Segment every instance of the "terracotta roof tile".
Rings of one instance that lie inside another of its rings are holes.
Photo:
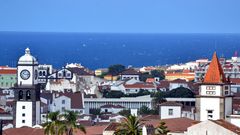
[[[159,105],[161,106],[182,106],[182,104],[181,103],[177,103],[172,101],[168,101],[166,102],[163,103]]]
[[[227,81],[227,79],[226,79],[221,65],[218,59],[216,52],[215,52],[213,56],[212,60],[210,64],[207,72],[204,79],[204,83],[216,84],[217,82],[217,84],[220,83],[226,83]]]
[[[21,128],[14,128],[8,129],[3,131],[3,135],[44,135],[44,129],[32,128],[27,127],[23,127]]]
[[[140,73],[135,70],[131,68],[127,69],[120,74],[122,75],[139,75]]]
[[[0,74],[17,74],[17,69],[1,69],[0,72]]]
[[[221,120],[214,120],[216,121],[210,120],[213,122],[231,131],[237,134],[240,134],[240,128],[224,120],[220,119]]]

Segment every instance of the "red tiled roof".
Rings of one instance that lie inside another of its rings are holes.
[[[62,92],[58,94],[61,96],[65,96],[70,98],[71,100],[71,108],[74,109],[83,109],[83,101],[82,103],[83,99],[82,101],[83,96],[82,98],[82,93],[80,92],[74,92],[76,93],[70,92],[66,92],[62,93]]]
[[[17,74],[17,69],[1,69],[0,72],[0,74]]]
[[[186,118],[174,118],[172,119],[167,119],[157,120],[141,121],[146,125],[152,125],[156,128],[158,127],[161,121],[165,122],[168,129],[171,132],[179,133],[179,132],[181,133],[188,130],[187,129],[187,128],[193,125],[196,121]]]
[[[155,79],[153,78],[148,78],[147,77],[146,82],[149,83],[155,82]]]
[[[120,127],[120,123],[110,123],[105,129],[105,131],[116,131],[118,127],[119,125]]]
[[[217,56],[216,51],[213,56],[212,60],[210,64],[207,72],[204,79],[204,83],[216,84],[217,82],[217,84],[220,83],[226,83],[227,81],[227,79],[226,79],[222,68]]]
[[[34,128],[27,127],[24,127],[20,128],[11,128],[3,131],[3,135],[44,135],[44,129]]]
[[[122,75],[139,75],[140,73],[135,70],[131,68],[127,69],[120,74]]]
[[[240,84],[240,78],[230,78],[230,81],[231,83]]]
[[[166,101],[168,102],[161,103],[160,106],[182,106],[182,104],[181,103],[177,103],[173,101]]]
[[[221,120],[214,120],[216,121],[210,120],[213,122],[231,131],[237,134],[240,134],[240,128],[224,120],[220,119]]]
[[[84,132],[78,131],[74,134],[79,135],[102,135],[104,130],[107,126],[108,125],[102,125],[98,126],[93,126],[85,127],[87,133],[86,134],[82,133]]]

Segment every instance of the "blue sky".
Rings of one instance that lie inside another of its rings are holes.
[[[240,0],[0,0],[0,31],[23,31],[46,32],[91,32],[114,33],[240,33]]]

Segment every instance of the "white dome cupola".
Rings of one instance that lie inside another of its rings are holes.
[[[18,64],[22,65],[27,64],[27,65],[32,64],[38,64],[38,63],[37,59],[33,56],[31,55],[30,50],[31,49],[27,48],[25,50],[25,55],[21,56],[19,59]]]

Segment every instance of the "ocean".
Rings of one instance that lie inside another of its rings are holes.
[[[16,66],[19,57],[24,54],[25,47],[29,47],[33,56],[37,57],[40,64],[51,64],[56,68],[61,68],[67,63],[81,63],[82,65],[91,69],[103,68],[113,64],[122,64],[126,66],[131,65],[135,67],[154,65],[161,65],[190,62],[201,58],[211,58],[214,51],[217,51],[218,55],[229,58],[233,55],[235,51],[240,51],[240,34],[114,34],[92,33],[55,33],[21,32],[0,32],[0,45],[1,49],[0,58],[0,65]]]

